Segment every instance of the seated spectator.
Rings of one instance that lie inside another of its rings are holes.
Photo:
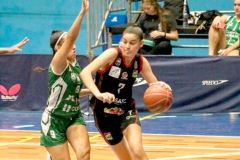
[[[4,48],[0,48],[0,54],[11,53],[15,53],[17,51],[21,51],[22,50],[21,47],[26,44],[29,40],[26,36],[23,40],[16,44],[11,47]]]
[[[234,0],[234,7],[235,15],[231,16],[227,15],[218,16],[214,19],[212,24],[209,30],[208,36],[209,38],[209,55],[212,56],[216,55],[225,56],[239,56],[239,44],[240,24],[240,0]]]
[[[172,46],[170,41],[173,40],[178,40],[178,33],[177,28],[176,30],[177,25],[176,21],[172,13],[168,10],[161,7],[157,0],[142,0],[142,6],[144,13],[140,16],[139,25],[143,31],[144,33],[144,44],[142,48],[140,50],[143,54],[160,55],[171,55],[172,53]]]

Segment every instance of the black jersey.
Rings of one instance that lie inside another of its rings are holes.
[[[108,103],[104,103],[101,101],[93,97],[94,102],[93,107],[94,110],[103,111],[106,113],[115,114],[121,114],[129,108],[125,108],[130,106],[132,102],[132,88],[135,81],[135,80],[140,72],[142,67],[142,56],[138,54],[137,54],[133,60],[130,65],[127,65],[123,56],[122,55],[121,51],[118,47],[118,55],[114,62],[107,68],[104,70],[99,71],[96,73],[96,77],[95,82],[100,92],[109,92],[115,95],[115,101],[109,104]]]

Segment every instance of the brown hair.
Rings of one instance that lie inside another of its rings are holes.
[[[142,0],[142,3],[146,3],[154,7],[154,10],[156,10],[158,16],[159,22],[160,22],[162,26],[162,30],[163,32],[167,32],[167,26],[165,18],[165,14],[166,15],[168,14],[168,10],[166,10],[162,7],[161,6],[158,2],[157,0]]]
[[[50,47],[52,48],[53,54],[54,56],[56,52],[55,48],[56,44],[60,37],[65,31],[61,30],[53,30],[51,34],[50,41]],[[62,45],[63,41],[61,38],[60,41],[57,43],[60,45]]]
[[[127,33],[136,34],[134,35],[138,36],[139,40],[142,40],[143,38],[143,32],[141,28],[136,24],[129,26],[124,30],[123,35]]]

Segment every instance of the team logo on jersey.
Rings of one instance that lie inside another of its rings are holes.
[[[134,69],[137,69],[138,68],[138,64],[136,60],[134,64]]]
[[[132,76],[133,78],[137,78],[138,74],[138,70],[133,70]]]
[[[113,138],[110,132],[106,132],[104,133],[103,133],[106,139],[109,140],[113,140]]]
[[[20,91],[21,87],[21,85],[19,84],[15,84],[8,89],[10,90],[8,90],[2,85],[0,85],[0,93],[2,94],[1,99],[4,101],[16,101],[18,96],[16,94]]]
[[[76,75],[77,79],[77,82],[81,82],[81,80],[79,76],[80,75]]]
[[[121,72],[121,68],[114,66],[112,66],[109,72],[109,76],[116,78],[119,78]]]
[[[118,58],[115,62],[116,67],[117,66],[120,66],[122,60],[120,59],[122,58]]]
[[[233,26],[233,23],[231,22],[227,24],[227,27],[232,26]]]
[[[122,75],[121,79],[123,79],[127,80],[128,78],[128,73],[127,72],[123,72]]]
[[[71,73],[71,78],[74,83],[76,83],[77,77],[75,73]]]
[[[126,101],[128,100],[125,99],[115,98],[114,104],[118,105],[122,105],[128,103]]]
[[[134,114],[132,114],[132,110],[128,111],[128,113],[130,115],[126,116],[127,121],[128,120],[132,118],[136,118],[136,115]]]

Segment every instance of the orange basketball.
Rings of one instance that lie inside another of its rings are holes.
[[[161,113],[166,111],[171,107],[173,99],[172,91],[164,86],[162,86],[159,84],[154,84],[150,86],[149,86],[144,93],[143,100],[145,105],[148,110],[154,113]]]

